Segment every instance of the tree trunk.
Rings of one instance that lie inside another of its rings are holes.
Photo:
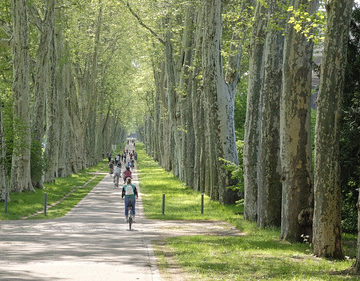
[[[45,182],[53,182],[58,175],[59,142],[60,121],[58,112],[59,112],[58,106],[59,100],[57,88],[57,64],[58,60],[57,53],[57,47],[55,29],[55,0],[51,0],[49,3],[48,12],[51,13],[51,22],[49,28],[50,32],[49,37],[49,69],[48,78],[49,84],[48,91],[46,95],[46,130],[45,159],[47,163],[47,169],[45,175]]]
[[[34,190],[31,181],[30,156],[31,139],[30,124],[30,116],[29,107],[30,101],[29,52],[29,27],[27,11],[27,5],[26,0],[12,0],[13,32],[12,46],[13,68],[13,90],[14,94],[13,98],[14,102],[13,119],[14,138],[11,175],[11,191],[15,191]]]
[[[207,156],[210,190],[210,195],[212,199],[218,200],[222,203],[233,203],[235,200],[234,192],[226,187],[230,185],[230,175],[222,166],[221,158],[238,164],[238,156],[235,139],[235,132],[233,120],[234,114],[234,93],[231,93],[225,81],[223,70],[222,58],[220,54],[221,50],[222,32],[222,22],[221,11],[222,5],[220,1],[204,1],[206,18],[205,17],[202,60],[203,70],[203,89],[206,99],[205,115],[207,120],[207,131],[206,135],[208,144]]]
[[[292,241],[301,241],[301,234],[311,235],[312,227],[312,184],[311,163],[310,112],[312,58],[313,42],[300,33],[295,30],[292,24],[288,24],[285,37],[284,54],[283,88],[280,105],[280,139],[282,171],[282,179],[283,183],[282,190],[282,207],[281,238]],[[317,1],[299,0],[293,0],[293,5],[295,10],[301,6],[311,15],[316,9]]]
[[[343,93],[345,68],[346,64],[349,30],[353,1],[330,1],[327,5],[327,26],[321,65],[320,87],[317,102],[317,112],[315,138],[315,161],[314,194],[314,215],[313,236],[314,254],[322,257],[343,259],[344,255],[341,236],[341,194],[340,177],[339,154],[339,145],[340,135],[339,122],[341,111],[341,101]]]
[[[193,58],[192,67],[191,77],[192,83],[191,90],[192,120],[194,131],[194,160],[193,176],[194,178],[192,188],[196,191],[205,191],[205,179],[204,175],[205,165],[203,154],[204,156],[203,150],[205,149],[204,134],[204,120],[203,115],[204,109],[201,102],[203,98],[203,92],[199,88],[200,80],[199,76],[200,72],[201,50],[203,34],[202,27],[203,29],[204,8],[199,5],[196,10],[196,19],[195,42],[195,50]],[[208,191],[205,193],[209,195]]]
[[[165,49],[164,48],[165,57],[166,82],[167,94],[167,102],[168,124],[169,128],[168,135],[169,147],[170,153],[170,157],[169,161],[170,163],[170,167],[173,172],[175,176],[178,176],[179,166],[178,168],[177,149],[177,145],[175,137],[177,135],[176,112],[176,105],[177,101],[176,96],[176,90],[175,92],[176,85],[175,70],[173,56],[173,47],[171,41],[171,33],[168,29],[166,32]]]
[[[283,39],[282,30],[276,30],[275,27],[270,27],[266,35],[264,55],[264,80],[260,100],[260,116],[259,133],[258,167],[257,174],[258,182],[257,211],[258,215],[257,219],[259,227],[274,226],[280,226],[281,222],[281,204],[282,186],[280,178],[281,169],[280,156],[279,131],[280,127],[280,109],[279,105],[282,86],[281,81],[282,76]],[[279,19],[283,10],[278,1],[273,0],[269,3],[268,14],[268,22],[275,25],[284,27],[284,21]]]
[[[179,98],[181,106],[181,124],[182,130],[181,157],[180,166],[182,167],[181,180],[185,181],[188,186],[192,188],[193,184],[194,172],[193,173],[194,165],[194,153],[195,147],[194,130],[192,116],[191,97],[192,83],[190,69],[192,63],[193,55],[194,39],[193,24],[195,16],[195,8],[193,5],[189,5],[186,12],[185,19],[185,25],[183,37],[181,58],[182,64],[181,73],[179,82],[180,96]]]
[[[259,131],[258,127],[259,119],[259,109],[260,95],[263,76],[263,58],[266,24],[266,9],[258,0],[255,13],[255,21],[251,38],[250,49],[251,50],[249,62],[249,74],[248,85],[247,104],[245,128],[243,157],[244,177],[244,218],[251,221],[257,221],[257,195],[258,191],[257,174],[257,154],[259,146]]]
[[[353,267],[353,269],[358,275],[360,272],[360,193],[359,191],[357,207],[358,211],[358,221],[357,219],[358,224],[358,228],[357,245],[357,250],[356,261]]]
[[[59,132],[59,142],[58,169],[58,176],[63,177],[68,176],[71,172],[71,164],[70,160],[69,149],[74,144],[71,144],[70,134],[69,132],[70,126],[67,114],[66,102],[68,99],[68,94],[70,82],[69,78],[66,72],[67,64],[63,63],[58,63],[57,68],[57,81],[58,105]],[[63,35],[61,30],[59,30],[56,35],[57,49],[59,60],[64,60],[66,56]],[[59,15],[56,16],[59,18]]]
[[[32,145],[33,155],[35,155],[36,159],[31,159],[32,175],[32,182],[34,187],[43,188],[43,171],[41,171],[41,176],[38,170],[40,168],[34,163],[39,160],[39,155],[43,158],[42,144],[45,132],[45,97],[47,92],[48,86],[49,60],[49,38],[51,35],[51,22],[52,18],[51,1],[48,1],[47,6],[47,10],[42,26],[39,44],[36,56],[36,60],[35,75],[32,114],[32,124],[31,128],[32,132]]]
[[[5,193],[8,192],[8,175],[6,165],[6,153],[5,138],[3,124],[2,108],[2,104],[1,97],[0,98],[0,202],[5,200]]]

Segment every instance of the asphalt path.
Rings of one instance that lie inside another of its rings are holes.
[[[150,241],[156,238],[158,234],[154,229],[154,222],[144,219],[141,201],[141,192],[136,207],[136,220],[132,231],[128,231],[128,224],[124,222],[124,202],[121,198],[120,188],[114,188],[113,180],[110,175],[106,175],[104,179],[76,206],[63,218],[51,220],[30,220],[4,221],[0,222],[0,280],[32,280],[41,281],[50,280],[54,281],[73,280],[81,281],[116,280],[161,280],[157,268]],[[136,171],[133,171],[134,183],[138,186]]]

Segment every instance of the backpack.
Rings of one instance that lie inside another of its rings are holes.
[[[130,185],[126,185],[125,190],[125,195],[134,195],[134,190],[132,184]]]

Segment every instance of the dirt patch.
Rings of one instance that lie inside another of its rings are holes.
[[[242,232],[233,226],[228,223],[220,221],[170,221],[148,220],[152,223],[146,228],[158,236],[166,237],[183,236],[205,235],[208,236],[243,236],[247,234]]]

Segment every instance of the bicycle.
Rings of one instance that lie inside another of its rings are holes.
[[[129,231],[131,231],[132,227],[133,220],[132,205],[133,204],[128,204],[128,219],[129,227]]]

